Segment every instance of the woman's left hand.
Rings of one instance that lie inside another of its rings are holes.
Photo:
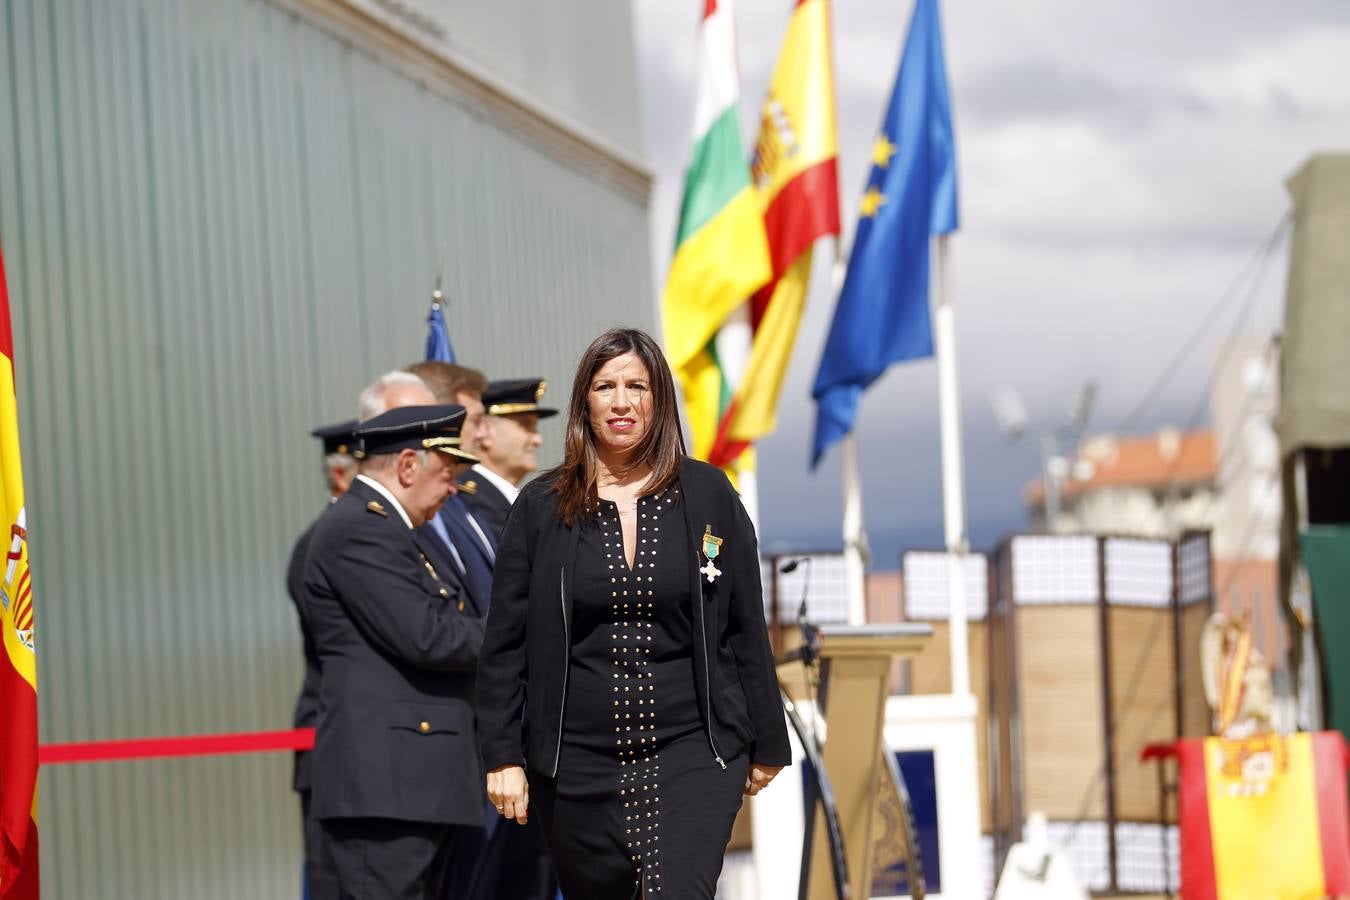
[[[513,819],[521,825],[527,824],[529,803],[528,794],[528,783],[524,768],[518,765],[505,765],[489,771],[486,776],[486,791],[490,800],[495,806],[498,813],[508,820]]]
[[[751,763],[743,793],[747,796],[755,796],[774,779],[781,770],[782,766],[766,766],[759,764]]]

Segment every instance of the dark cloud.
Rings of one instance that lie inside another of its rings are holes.
[[[890,428],[874,415],[860,422],[860,460],[863,473],[865,525],[876,568],[897,569],[901,551],[915,547],[939,547],[943,544],[942,497],[936,422],[916,415],[905,429]],[[838,452],[832,452],[814,475],[805,474],[809,435],[784,447],[781,434],[761,445],[761,471],[766,484],[776,488],[764,492],[761,502],[761,530],[766,548],[838,548],[841,544],[842,491]],[[1010,467],[1021,474],[1036,472],[1035,452],[1028,447],[1008,445],[991,425],[970,430],[966,437],[968,528],[973,548],[990,548],[1003,536],[1024,526],[1026,519],[1020,503],[1019,482],[1009,491],[1007,471]]]

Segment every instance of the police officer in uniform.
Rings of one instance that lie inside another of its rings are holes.
[[[520,486],[538,467],[537,451],[543,442],[538,430],[538,420],[556,415],[558,410],[539,406],[547,386],[542,378],[492,381],[483,395],[487,427],[475,451],[481,460],[459,479],[461,492],[477,520],[491,530],[495,539],[499,540],[510,508],[518,495]]]
[[[462,895],[474,900],[554,900],[553,871],[537,824],[504,828],[484,796],[488,817],[482,834],[466,836],[463,853],[475,858],[474,871]],[[485,464],[485,447],[494,437],[496,423],[487,417],[487,399],[494,398],[494,414],[526,417],[551,416],[557,411],[538,408],[545,389],[543,379],[497,383],[502,390],[496,393],[481,371],[456,364],[428,361],[410,365],[404,370],[421,377],[440,403],[458,403],[467,409],[463,443]],[[466,475],[461,474],[459,496],[450,498],[431,522],[417,530],[433,560],[432,551],[445,551],[446,567],[461,574],[471,603],[486,617],[491,593],[491,573],[497,560],[497,538],[502,526],[492,526],[470,506],[478,484],[486,483],[487,477],[481,474],[475,487],[465,487]],[[443,896],[460,900],[460,884]],[[515,471],[519,461],[502,467],[502,471]],[[525,439],[520,442],[537,448],[536,440]],[[513,424],[507,423],[502,433],[509,434]]]
[[[293,713],[293,728],[315,727],[317,718],[320,671],[317,652],[308,618],[307,594],[304,588],[304,565],[315,522],[311,523],[296,541],[289,561],[286,578],[287,591],[296,609],[300,625],[305,665],[303,682]],[[322,441],[324,468],[329,490],[329,506],[347,490],[356,473],[356,460],[351,456],[350,447],[355,419],[337,424],[316,428],[310,434]],[[293,789],[301,796],[305,878],[312,891],[318,877],[322,831],[312,815],[311,774],[311,751],[298,751],[294,757]]]
[[[459,446],[465,410],[457,405],[400,406],[358,424],[352,436],[360,470],[350,488],[314,526],[305,568],[309,613],[321,669],[320,704],[312,773],[313,813],[324,831],[323,863],[318,898],[442,898],[457,838],[462,831],[482,829],[483,813],[481,764],[474,738],[473,677],[483,635],[483,620],[468,613],[464,596],[452,590],[429,561],[414,529],[432,517],[453,490],[457,470],[477,460]]]

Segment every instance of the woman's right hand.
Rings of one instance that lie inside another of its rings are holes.
[[[486,787],[488,796],[500,815],[507,819],[513,819],[523,826],[528,820],[528,785],[524,768],[517,765],[505,765],[489,771],[486,777]]]

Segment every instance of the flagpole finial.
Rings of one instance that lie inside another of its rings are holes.
[[[455,356],[450,341],[445,321],[443,310],[447,308],[442,288],[443,266],[439,265],[431,297],[431,307],[427,316],[428,336],[425,359],[429,360],[450,363],[455,363]]]
[[[432,294],[432,302],[433,306],[444,306],[444,296],[442,290],[446,254],[448,249],[446,244],[442,243],[439,249],[435,282]]]

